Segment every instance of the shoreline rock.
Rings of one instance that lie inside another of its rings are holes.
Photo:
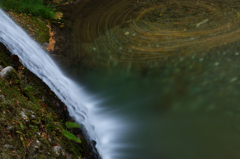
[[[6,78],[11,78],[11,76],[17,76],[17,73],[15,69],[11,66],[6,66],[8,67],[3,68],[1,72],[0,71],[0,76],[3,78],[8,79]]]

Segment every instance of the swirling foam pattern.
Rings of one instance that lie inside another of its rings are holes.
[[[76,35],[73,41],[75,48],[75,54],[81,53],[81,57],[86,57],[82,62],[94,67],[98,66],[109,67],[116,66],[132,68],[133,67],[157,67],[161,61],[167,57],[177,57],[202,51],[207,51],[216,47],[232,43],[240,39],[240,26],[239,28],[240,16],[239,3],[231,1],[226,2],[209,0],[186,0],[182,1],[176,0],[165,1],[159,0],[137,0],[133,1],[125,0],[107,0],[97,1],[93,0],[87,4],[78,11],[79,17],[75,22],[73,31]]]

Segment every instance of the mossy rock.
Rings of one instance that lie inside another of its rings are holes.
[[[3,69],[0,73],[1,77],[5,78],[3,79],[7,79],[11,78],[11,77],[16,75],[17,77],[17,73],[15,69],[11,66],[7,66],[7,67]]]
[[[6,67],[0,72],[0,76],[6,80],[12,80],[12,84],[18,84],[20,81],[19,76],[18,78],[17,72],[12,66],[8,66]]]

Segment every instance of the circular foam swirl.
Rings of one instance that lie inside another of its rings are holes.
[[[118,66],[131,67],[157,67],[163,58],[174,56],[180,56],[197,52],[204,51],[220,46],[235,42],[240,39],[240,30],[239,26],[240,18],[239,3],[230,1],[226,3],[206,0],[198,1],[185,0],[183,1],[172,0],[168,1],[150,1],[144,0],[140,1],[116,0],[107,0],[103,1],[93,1],[84,7],[78,14],[83,16],[74,22],[74,33],[78,33],[74,40],[75,54],[81,53],[82,63],[95,67],[101,66],[106,67]]]

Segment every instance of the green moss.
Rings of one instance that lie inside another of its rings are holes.
[[[31,16],[24,13],[10,12],[8,12],[10,16],[14,19],[16,23],[22,27],[31,37],[39,43],[41,44],[44,42],[48,42],[50,37],[49,32],[48,24],[49,22],[50,21],[41,19],[38,17]]]
[[[28,16],[26,14],[22,14],[21,17],[22,22],[22,26],[25,30],[29,30],[30,32],[29,25],[31,25],[32,26],[33,34],[32,36],[41,44],[44,42],[48,42],[48,41],[50,37],[49,32],[49,28],[48,28],[46,23],[48,22],[44,21],[43,21],[36,17]]]
[[[53,12],[53,7],[48,6],[50,5],[45,5],[43,1],[44,0],[1,0],[0,6],[6,9],[12,9],[18,12],[20,12],[34,15],[35,16],[40,16],[43,18],[49,19],[53,19],[55,15],[54,10]]]

